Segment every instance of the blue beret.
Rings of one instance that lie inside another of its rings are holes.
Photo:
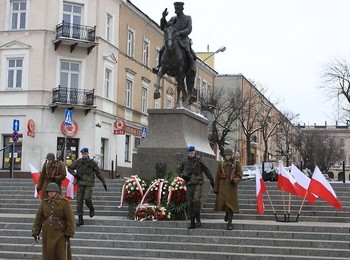
[[[187,151],[190,152],[195,151],[195,147],[193,146],[188,146]]]
[[[85,148],[82,148],[80,152],[83,153],[89,152],[89,149],[87,147],[83,147]]]

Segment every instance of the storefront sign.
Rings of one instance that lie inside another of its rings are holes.
[[[122,120],[116,120],[114,124],[115,129],[114,130],[114,134],[117,135],[124,135],[125,133],[125,127],[126,129],[125,122]]]
[[[34,137],[35,135],[35,124],[33,120],[31,119],[30,118],[27,122],[27,136],[29,136]]]

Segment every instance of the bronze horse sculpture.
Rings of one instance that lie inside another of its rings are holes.
[[[170,76],[175,78],[177,83],[177,96],[176,107],[180,107],[180,95],[182,98],[182,107],[188,108],[190,104],[197,100],[193,93],[193,84],[195,75],[189,76],[190,69],[188,61],[187,61],[185,52],[180,45],[176,36],[175,35],[176,29],[172,24],[168,24],[164,29],[164,37],[165,47],[164,52],[161,58],[160,64],[160,68],[157,74],[157,78],[156,89],[154,93],[154,99],[160,98],[160,79],[166,74]]]

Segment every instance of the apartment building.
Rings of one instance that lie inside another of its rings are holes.
[[[79,150],[83,147],[89,147],[90,153],[104,170],[111,170],[112,163],[121,175],[132,174],[132,155],[137,152],[137,148],[147,135],[148,118],[147,108],[173,108],[176,100],[176,83],[173,78],[165,77],[161,79],[161,99],[153,100],[156,78],[151,69],[157,64],[159,50],[163,43],[163,35],[158,25],[128,0],[66,0],[5,0],[0,2],[0,147],[3,148],[0,159],[0,169],[5,170],[9,169],[13,154],[14,168],[17,172],[30,171],[29,162],[38,168],[42,165],[48,152],[55,152],[59,156],[63,150],[67,165],[80,156]],[[213,78],[217,73],[211,69],[209,74],[201,73],[201,80],[198,84],[199,90],[204,89],[209,93],[213,86]],[[69,112],[72,118],[67,119],[67,109]]]

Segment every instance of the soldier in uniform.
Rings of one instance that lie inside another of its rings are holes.
[[[61,260],[65,259],[70,260],[72,257],[70,243],[70,239],[74,234],[74,214],[70,202],[59,194],[60,190],[58,184],[52,182],[47,185],[46,191],[48,194],[48,198],[42,200],[34,221],[32,231],[32,235],[37,243],[41,230],[42,232],[42,259],[50,259]]]
[[[203,172],[210,181],[211,186],[214,187],[214,180],[210,171],[204,161],[197,157],[195,147],[190,145],[187,149],[188,155],[180,164],[178,168],[179,174],[186,182],[187,191],[186,192],[186,197],[188,204],[188,211],[190,218],[191,222],[188,228],[192,229],[196,228],[196,224],[195,221],[197,221],[197,226],[201,226],[200,214],[201,206],[202,191],[202,187],[204,183]]]
[[[77,181],[78,188],[77,195],[77,212],[79,220],[76,224],[76,226],[84,225],[83,214],[83,205],[84,199],[86,205],[90,211],[90,219],[95,215],[95,212],[92,201],[92,194],[95,181],[95,175],[103,184],[104,189],[107,191],[107,187],[102,173],[95,160],[89,158],[89,152],[88,148],[83,148],[80,152],[82,153],[82,157],[74,162],[68,166],[68,170],[72,175],[76,177]]]
[[[52,153],[48,153],[46,157],[46,161],[43,166],[40,175],[37,187],[38,194],[42,190],[41,197],[42,200],[47,198],[48,196],[46,191],[46,187],[47,187],[49,183],[53,182],[57,184],[59,188],[59,193],[62,194],[61,191],[61,185],[62,181],[66,178],[66,169],[64,163],[59,160],[55,159],[55,155]]]
[[[227,230],[232,230],[232,223],[233,213],[239,213],[238,196],[238,185],[242,179],[242,170],[241,163],[233,158],[233,150],[227,147],[224,151],[224,160],[218,164],[215,182],[214,191],[217,195],[214,208],[214,211],[225,211],[226,213],[224,220],[227,222]]]
[[[188,36],[192,31],[192,20],[191,16],[183,14],[184,7],[183,9],[184,2],[175,2],[174,5],[176,16],[172,17],[167,23],[166,18],[168,14],[167,8],[163,11],[162,16],[160,23],[160,26],[163,31],[167,24],[171,24],[175,26],[177,32],[174,34],[179,38],[179,42],[181,46],[185,51],[187,60],[190,66],[190,76],[194,76],[192,77],[195,78],[196,70],[195,63],[196,57],[195,53],[191,47],[191,41]],[[159,63],[157,67],[153,69],[153,72],[157,74],[159,70],[160,66],[161,58],[164,51],[165,46],[162,46],[159,52]]]

